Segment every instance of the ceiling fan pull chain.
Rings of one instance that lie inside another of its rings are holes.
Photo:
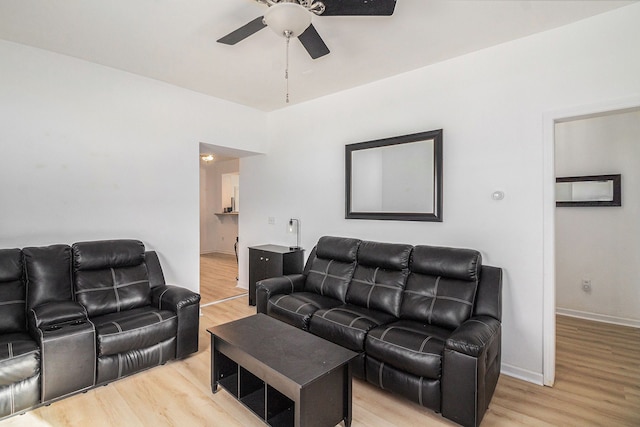
[[[285,31],[286,43],[286,64],[285,69],[286,91],[286,103],[289,103],[289,47],[291,35],[291,31]]]

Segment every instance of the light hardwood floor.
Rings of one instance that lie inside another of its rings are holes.
[[[531,425],[576,426],[640,426],[640,329],[607,324],[557,315],[556,381],[553,388],[536,386],[502,375],[490,407],[486,425]]]
[[[235,255],[224,254],[220,253],[209,253],[200,255],[200,285],[201,303],[202,305],[246,293],[245,289],[236,287],[237,283],[236,278],[238,275],[238,268]]]
[[[502,375],[482,426],[640,426],[640,330],[558,316],[557,380],[554,388],[543,387]],[[253,314],[256,310],[240,298],[204,308],[201,319],[199,352],[185,360],[172,362],[98,388],[0,422],[0,427],[17,426],[154,426],[264,426],[259,420],[223,390],[213,396],[210,389],[210,338],[205,328]],[[353,380],[353,427],[432,426],[451,426],[455,425],[434,413],[359,380]]]

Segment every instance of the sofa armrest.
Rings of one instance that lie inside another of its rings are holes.
[[[96,334],[94,324],[89,320],[85,307],[79,303],[72,301],[58,301],[37,305],[27,311],[29,332],[39,345],[41,353],[40,368],[40,398],[42,403],[47,404],[56,399],[90,388],[95,385],[96,364]]]
[[[78,303],[73,301],[64,301],[60,302],[55,302],[47,303],[31,308],[28,313],[28,317],[29,327],[34,329],[45,328],[49,326],[76,321],[86,321],[88,316],[85,307]]]
[[[489,316],[478,316],[470,319],[463,323],[459,328],[454,331],[446,341],[445,348],[459,352],[470,356],[477,357],[481,354],[492,341],[495,336],[500,330],[501,325],[499,321]]]
[[[159,286],[152,289],[152,305],[158,309],[165,310],[177,311],[182,308],[191,305],[196,304],[200,302],[200,295],[185,288],[177,286],[168,285]]]
[[[267,313],[267,305],[269,300],[272,295],[283,294],[290,294],[290,293],[303,290],[306,276],[302,274],[295,274],[265,279],[264,279],[256,283],[256,307],[258,313]]]
[[[475,316],[463,323],[459,328],[455,330],[445,342],[443,368],[441,381],[442,393],[442,415],[464,426],[478,426],[486,411],[496,386],[500,372],[501,356],[501,322],[494,318],[489,316]]]
[[[198,348],[200,301],[200,295],[182,287],[167,285],[152,287],[152,305],[162,310],[169,310],[175,312],[178,318],[178,325],[176,349],[176,358],[183,358],[192,353],[197,352]]]

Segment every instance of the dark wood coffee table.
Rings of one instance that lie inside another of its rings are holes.
[[[352,418],[351,399],[352,395],[350,362],[358,354],[330,342],[263,314],[259,314],[207,329],[211,336],[211,382],[213,394],[217,392],[219,386],[228,391],[269,425],[274,426],[294,426],[298,427],[333,426],[343,421],[346,427],[350,426]]]

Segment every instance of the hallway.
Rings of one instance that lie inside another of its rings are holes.
[[[235,256],[221,253],[209,253],[200,255],[200,283],[201,305],[205,305],[217,301],[248,293],[245,289],[236,287],[237,283],[238,268]]]

